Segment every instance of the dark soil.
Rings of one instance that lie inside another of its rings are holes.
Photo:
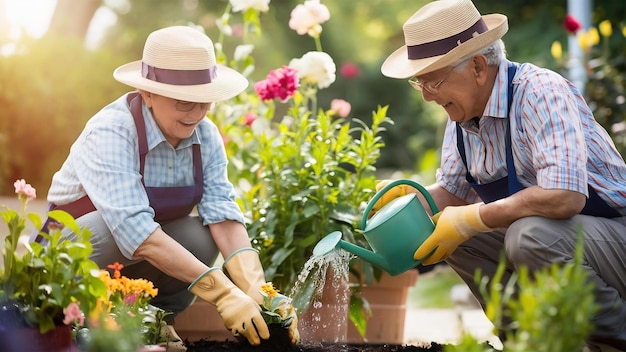
[[[187,352],[205,352],[209,351],[222,352],[230,351],[245,352],[275,352],[279,351],[284,352],[376,352],[380,351],[397,352],[421,352],[425,351],[436,352],[440,352],[444,351],[444,346],[434,343],[429,347],[421,347],[409,345],[365,344],[325,343],[301,343],[295,346],[285,346],[277,347],[276,345],[264,343],[259,346],[251,346],[247,343],[234,341],[211,341],[203,339],[192,343],[186,341],[188,348]]]

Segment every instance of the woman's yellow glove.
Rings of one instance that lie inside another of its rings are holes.
[[[393,200],[397,198],[405,195],[411,193],[418,193],[419,191],[413,187],[405,184],[401,184],[390,189],[381,196],[377,202],[373,205],[368,217],[372,216],[379,210],[387,204]],[[376,192],[377,192],[394,180],[378,180],[376,184]]]
[[[462,206],[448,206],[431,218],[436,225],[434,231],[424,243],[418,248],[414,254],[414,259],[419,260],[425,257],[435,248],[435,252],[422,262],[423,265],[430,265],[446,259],[463,242],[480,232],[484,232],[493,230],[484,223],[480,215],[479,208],[485,203],[477,203],[472,205]]]

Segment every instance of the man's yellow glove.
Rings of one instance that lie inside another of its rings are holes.
[[[200,298],[210,303],[215,305],[224,322],[225,327],[231,331],[234,336],[242,335],[248,340],[251,345],[259,345],[262,339],[269,339],[269,330],[261,314],[261,309],[257,303],[233,284],[219,268],[211,268],[199,277],[189,286],[188,290]]]
[[[393,200],[397,198],[405,195],[411,193],[419,193],[419,191],[413,187],[405,184],[403,184],[393,187],[383,194],[373,206],[368,216],[369,217],[373,216],[380,209]],[[376,192],[377,192],[394,180],[378,180],[376,184]]]
[[[229,256],[224,262],[223,267],[230,278],[238,287],[259,304],[263,303],[263,296],[261,293],[261,288],[266,282],[262,265],[259,258],[258,251],[250,247],[246,247],[240,249]],[[295,309],[291,309],[290,314],[292,321],[289,327],[289,334],[292,345],[296,345],[299,341],[300,337],[297,327],[298,323]]]
[[[465,206],[448,206],[431,218],[436,225],[434,231],[424,243],[418,248],[414,254],[414,259],[419,260],[425,257],[435,248],[435,252],[421,263],[425,265],[430,265],[446,259],[463,242],[480,232],[484,232],[493,230],[484,223],[480,215],[479,209],[483,202]]]

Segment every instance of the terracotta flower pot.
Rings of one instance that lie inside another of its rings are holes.
[[[372,310],[372,316],[368,319],[365,337],[361,337],[353,324],[349,324],[348,329],[348,343],[370,343],[393,344],[402,344],[404,339],[405,321],[407,307],[406,302],[409,288],[413,287],[416,283],[419,274],[417,270],[411,270],[396,276],[392,276],[386,273],[382,275],[380,281],[367,285],[361,282],[361,294],[368,302]],[[352,277],[352,282],[358,282]]]

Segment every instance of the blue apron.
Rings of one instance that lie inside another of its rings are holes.
[[[519,182],[517,178],[511,144],[510,118],[507,118],[507,131],[505,141],[507,170],[509,171],[509,175],[497,180],[484,184],[478,184],[470,173],[467,166],[466,153],[463,138],[462,130],[458,122],[456,124],[456,129],[457,147],[463,163],[466,168],[466,180],[485,203],[492,202],[499,199],[505,198],[516,193],[524,188]],[[588,186],[589,197],[586,202],[585,207],[582,209],[581,214],[609,218],[622,216],[618,212],[607,204],[597,193],[591,186]],[[511,64],[508,69],[508,93],[507,97],[508,109],[509,115],[511,109],[513,90],[512,80],[516,72],[516,66]]]
[[[189,215],[193,209],[201,200],[203,193],[203,173],[200,144],[193,144],[194,184],[189,186],[163,187],[145,187],[144,174],[145,157],[148,152],[145,124],[142,112],[142,99],[139,93],[134,92],[128,95],[127,99],[135,124],[138,136],[140,163],[139,171],[142,176],[142,183],[146,191],[150,205],[155,211],[155,221],[159,223],[165,222]],[[52,203],[48,203],[48,211],[55,210],[64,210],[76,219],[96,209],[89,197],[86,195],[73,202],[59,206]],[[47,233],[48,224],[53,220],[48,218],[44,224],[42,231]],[[37,234],[33,241],[41,242],[43,237]]]

